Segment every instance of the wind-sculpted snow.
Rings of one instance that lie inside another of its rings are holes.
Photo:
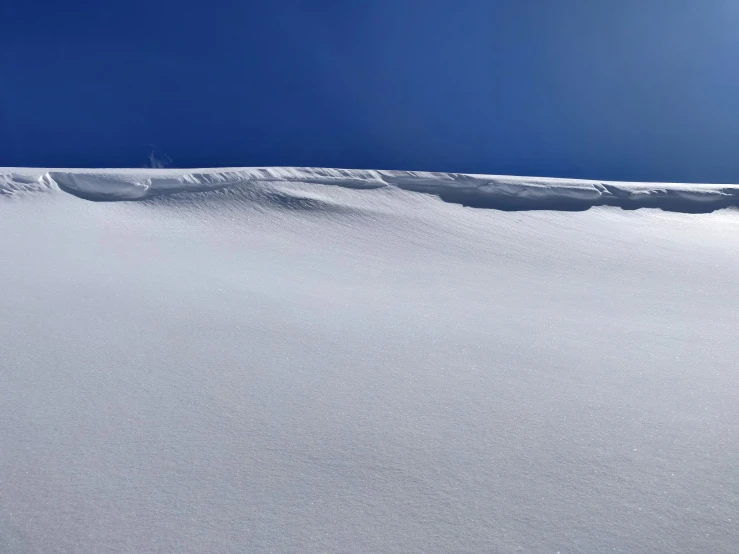
[[[595,206],[613,206],[628,210],[643,208],[657,208],[668,211],[691,213],[708,213],[719,209],[739,206],[739,185],[675,184],[653,183],[625,183],[581,180],[401,171],[331,169],[318,168],[232,168],[215,170],[64,170],[38,171],[24,170],[8,171],[0,176],[0,194],[11,195],[39,190],[57,189],[87,200],[100,201],[142,200],[156,196],[233,188],[257,187],[264,183],[293,182],[336,186],[354,189],[374,189],[388,187],[435,195],[447,202],[473,207],[512,211],[537,210],[583,211]]]
[[[697,215],[652,210],[624,211],[642,206],[697,213],[735,205],[735,186],[641,184],[414,172],[279,168],[199,170],[65,170],[0,168],[0,553],[133,552],[349,552],[353,553],[620,552],[736,554],[739,537],[738,295],[739,219],[733,209]]]

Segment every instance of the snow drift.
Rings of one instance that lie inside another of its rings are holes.
[[[410,172],[285,168],[194,170],[7,169],[0,175],[0,552],[460,552],[687,552],[735,553],[739,538],[739,397],[738,213],[735,186],[619,183]]]
[[[296,182],[331,185],[360,189],[387,187],[436,195],[445,201],[473,207],[512,211],[525,210],[555,210],[578,211],[597,206],[616,206],[625,209],[653,208],[686,213],[705,213],[724,208],[739,206],[739,185],[625,183],[579,180],[403,171],[357,170],[310,168],[236,168],[219,170],[56,170],[35,176],[26,172],[8,172],[0,177],[0,195],[31,191],[36,185],[40,190],[57,188],[84,199],[102,201],[139,200],[161,195],[191,192],[200,192],[274,182]]]

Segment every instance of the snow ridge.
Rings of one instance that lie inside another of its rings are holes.
[[[141,200],[161,195],[219,190],[224,188],[257,186],[261,183],[290,182],[337,186],[355,189],[374,189],[388,187],[435,195],[447,202],[473,207],[510,211],[539,210],[581,211],[596,206],[614,206],[629,210],[644,208],[659,208],[663,210],[690,213],[706,213],[725,208],[739,207],[739,185],[729,185],[607,182],[586,180],[404,171],[265,167],[187,170],[177,169],[39,169],[9,168],[0,172],[0,197],[34,192],[59,190],[90,201],[120,201]]]

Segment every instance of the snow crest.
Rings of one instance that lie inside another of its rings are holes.
[[[521,177],[406,171],[333,169],[322,168],[263,168],[187,169],[56,169],[52,170],[13,168],[0,170],[0,198],[42,191],[62,191],[90,201],[129,201],[180,193],[213,191],[226,188],[256,186],[261,183],[289,182],[336,186],[355,189],[374,189],[388,187],[435,195],[447,202],[473,207],[510,211],[539,210],[581,211],[596,206],[615,206],[623,209],[658,208],[669,211],[692,213],[706,213],[721,209],[739,206],[739,185],[680,184],[674,183],[632,183],[550,178]]]

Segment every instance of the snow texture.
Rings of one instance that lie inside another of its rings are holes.
[[[0,172],[0,552],[624,552],[736,552],[739,541],[739,373],[736,331],[739,327],[737,186],[630,183],[407,172],[287,168],[240,168],[213,170],[60,170],[8,168]]]
[[[388,187],[433,194],[448,202],[474,207],[512,211],[536,209],[578,211],[597,206],[616,206],[626,209],[651,208],[690,213],[701,213],[739,206],[739,185],[626,183],[560,179],[400,171],[361,170],[312,168],[232,168],[217,170],[73,170],[51,171],[35,177],[32,171],[10,171],[0,176],[0,194],[9,194],[34,188],[57,188],[84,199],[99,201],[138,200],[168,194],[217,190],[223,188],[271,182],[297,182],[333,185],[349,188],[368,189]]]

